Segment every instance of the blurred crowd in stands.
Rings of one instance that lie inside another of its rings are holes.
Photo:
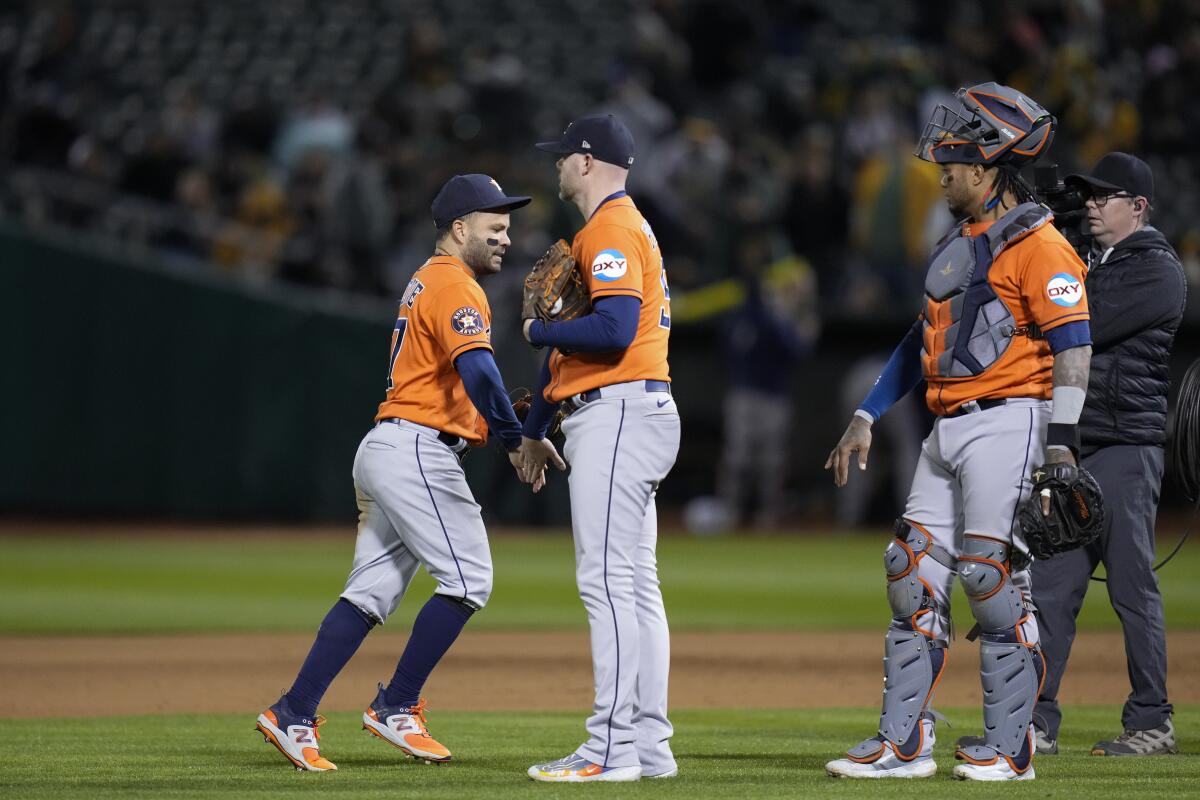
[[[571,118],[602,109],[622,115],[639,142],[630,188],[663,245],[673,289],[686,290],[754,276],[783,259],[807,272],[825,318],[910,317],[916,308],[927,248],[949,225],[934,168],[912,157],[915,139],[931,109],[960,86],[994,79],[1028,92],[1060,119],[1053,155],[1064,173],[1089,166],[1110,149],[1135,152],[1152,163],[1158,184],[1154,221],[1178,247],[1194,287],[1200,280],[1200,106],[1191,97],[1200,82],[1200,3],[1191,1],[1031,0],[983,4],[968,3],[717,0],[516,0],[404,0],[140,2],[39,0],[0,13],[0,158],[5,162],[0,212],[27,225],[63,225],[241,275],[394,297],[431,248],[430,199],[455,172],[489,172],[510,192],[534,194],[536,203],[514,218],[514,249],[507,260],[513,279],[555,236],[568,235],[578,222],[556,197],[553,165],[530,144],[556,136]],[[753,265],[740,256],[747,238],[764,243]]]

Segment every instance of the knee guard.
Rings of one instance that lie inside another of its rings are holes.
[[[894,627],[918,632],[944,643],[949,617],[946,609],[941,608],[932,589],[919,575],[919,566],[922,559],[932,558],[953,571],[954,564],[947,554],[933,543],[927,533],[901,518],[895,524],[895,538],[883,555],[888,584],[888,597],[894,618]]]
[[[1044,674],[1044,660],[1037,642],[1028,642],[1022,634],[1022,626],[1028,619],[1030,613],[1021,592],[1011,581],[1008,558],[1009,545],[1001,541],[967,535],[959,562],[959,572],[974,615],[981,630],[981,680],[984,696],[985,746],[963,749],[964,757],[977,763],[986,763],[988,758],[995,759],[997,753],[1010,759],[1015,770],[1024,771],[1028,765],[1028,739],[1032,713]]]
[[[925,532],[901,519],[896,522],[896,537],[885,553],[889,602],[895,616],[885,638],[885,682],[879,735],[893,744],[898,757],[914,757],[921,751],[924,734],[913,738],[914,731],[924,732],[917,722],[927,716],[926,706],[944,667],[945,659],[945,640],[939,636],[949,615],[939,605],[931,588],[917,573],[921,559],[932,556],[935,547]],[[868,757],[873,747],[878,750],[882,740],[866,740],[850,753],[851,758]]]

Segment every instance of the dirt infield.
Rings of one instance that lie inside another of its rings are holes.
[[[287,687],[312,642],[308,635],[242,635],[230,636],[0,638],[0,718],[226,712],[255,713]],[[683,632],[673,636],[672,707],[683,708],[735,704],[740,707],[863,706],[880,702],[882,637],[879,633],[771,633]],[[436,671],[425,691],[433,708],[470,710],[587,709],[592,693],[588,636],[582,632],[475,632],[468,630]],[[1063,703],[1120,703],[1128,692],[1123,644],[1119,633],[1087,633],[1079,636],[1061,695]],[[368,702],[378,681],[389,680],[405,636],[380,632],[369,639],[328,693],[322,711],[358,710]],[[1200,703],[1200,630],[1169,633],[1170,696],[1177,703]],[[947,707],[979,703],[978,647],[960,640],[952,650],[948,671],[938,691],[938,704]]]

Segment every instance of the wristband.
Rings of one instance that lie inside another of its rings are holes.
[[[1080,445],[1079,427],[1075,424],[1057,423],[1052,422],[1047,426],[1046,447],[1064,447],[1070,450],[1074,457],[1078,460]]]

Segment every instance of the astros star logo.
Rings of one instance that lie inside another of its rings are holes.
[[[453,313],[451,321],[452,328],[461,335],[468,336],[474,336],[483,332],[482,317],[479,311],[472,307],[461,307]]]

